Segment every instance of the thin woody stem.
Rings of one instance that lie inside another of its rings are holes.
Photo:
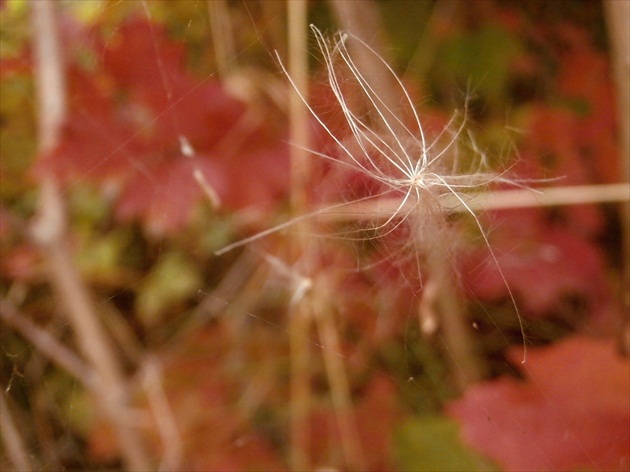
[[[67,240],[66,215],[60,188],[53,174],[45,177],[42,182],[39,209],[32,226],[32,234],[46,258],[50,281],[64,306],[64,312],[72,328],[80,351],[98,378],[99,388],[95,390],[104,413],[115,430],[125,465],[128,470],[151,470],[151,463],[144,449],[139,431],[129,420],[129,400],[125,376],[111,341],[100,321],[93,302],[74,262]],[[57,144],[66,111],[66,90],[63,63],[57,30],[55,2],[32,2],[35,38],[36,86],[39,109],[38,114],[39,151],[44,153]]]
[[[32,470],[36,470],[30,460],[23,440],[20,435],[10,410],[9,404],[5,397],[4,387],[0,393],[0,431],[2,434],[3,445],[9,458],[16,470],[21,470],[25,471]]]
[[[523,208],[545,206],[559,206],[585,204],[626,202],[630,201],[630,185],[622,183],[621,184],[591,185],[548,188],[535,190],[531,189],[522,189],[473,193],[469,194],[463,193],[459,194],[466,206],[452,193],[445,194],[440,199],[441,207],[447,212],[458,212],[483,211],[516,208]],[[382,198],[321,209],[317,214],[330,221],[375,220],[390,218],[394,210],[404,214],[413,209],[414,201],[408,201],[404,207],[400,207],[401,198]]]
[[[628,22],[630,15],[630,1],[605,0],[604,8],[611,48],[611,59],[617,95],[617,106],[619,122],[618,131],[621,153],[620,172],[626,182],[630,182],[630,26]],[[623,253],[622,300],[626,308],[625,313],[630,312],[630,202],[626,200],[625,204],[620,208],[620,215],[623,233]],[[630,355],[630,315],[624,321],[624,325],[621,341],[621,348]]]
[[[308,427],[308,417],[311,400],[310,377],[310,364],[311,354],[308,344],[302,341],[307,338],[312,322],[312,314],[307,300],[303,297],[289,309],[289,331],[295,334],[290,339],[291,381],[290,416],[290,428],[291,446],[289,458],[292,470],[306,470],[310,468],[309,458],[307,452],[310,440],[310,431]],[[309,144],[308,135],[308,119],[304,104],[295,93],[290,93],[289,104],[290,132],[292,142],[296,144],[291,150],[291,182],[290,193],[292,212],[298,214],[306,211],[307,205],[306,185],[309,177],[310,167],[307,150]],[[289,68],[291,76],[307,94],[308,78],[308,65],[306,59],[306,39],[307,3],[303,0],[287,0],[288,19]],[[301,235],[308,234],[304,227],[309,221],[303,221],[294,227],[291,236],[292,263],[303,257],[307,243]]]

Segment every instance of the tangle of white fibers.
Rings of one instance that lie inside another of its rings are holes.
[[[351,202],[342,202],[296,218],[225,247],[216,253],[221,254],[283,229],[300,220],[321,214],[332,215],[337,208],[343,213],[343,209],[369,199],[377,202],[379,198],[397,196],[396,205],[388,205],[388,215],[374,215],[380,222],[370,228],[377,238],[388,235],[411,217],[415,217],[411,227],[415,240],[413,244],[422,248],[424,243],[446,244],[442,232],[449,210],[444,207],[444,201],[461,205],[473,218],[494,262],[497,266],[509,293],[523,333],[523,324],[512,293],[479,219],[467,202],[475,192],[483,189],[491,182],[519,185],[518,181],[510,180],[503,175],[483,170],[487,167],[485,156],[472,145],[475,154],[479,157],[475,172],[464,172],[459,169],[456,148],[465,123],[465,114],[458,127],[456,113],[433,141],[429,142],[409,93],[395,72],[377,52],[361,39],[348,33],[338,32],[329,42],[315,25],[310,25],[325,65],[329,85],[352,136],[339,137],[329,128],[294,82],[276,52],[280,67],[312,116],[333,140],[341,155],[336,157],[311,150],[308,152],[360,173],[386,190]],[[400,109],[392,110],[375,86],[359,68],[348,46],[349,42],[371,56],[392,81],[394,91],[400,100]],[[353,108],[344,92],[347,82],[354,82],[364,108],[359,111]],[[413,129],[405,123],[401,111],[411,114]]]

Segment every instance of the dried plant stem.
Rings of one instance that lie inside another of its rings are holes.
[[[311,355],[309,344],[304,343],[314,319],[321,342],[326,346],[323,354],[334,407],[340,431],[340,439],[346,466],[353,470],[364,469],[363,457],[353,414],[349,383],[342,360],[339,356],[339,338],[333,318],[333,311],[327,302],[327,296],[316,286],[305,296],[295,300],[290,317],[292,376],[292,449],[291,466],[298,471],[309,467],[306,452],[310,435],[306,423],[311,398],[309,362]],[[308,111],[298,93],[292,93],[290,100],[291,136],[293,145],[291,160],[292,179],[291,184],[291,201],[294,214],[303,215],[309,211],[307,188],[311,172],[310,156],[306,150],[309,146]],[[301,92],[307,95],[308,85],[307,39],[307,3],[303,1],[289,1],[289,73],[294,83]],[[317,270],[317,248],[308,237],[311,221],[304,219],[295,225],[292,237],[293,247],[292,257],[302,274],[312,274]]]
[[[144,389],[147,393],[147,398],[153,414],[154,420],[164,448],[164,454],[160,465],[157,470],[160,471],[175,471],[180,469],[182,458],[182,446],[180,434],[166,395],[163,387],[162,376],[163,378],[162,366],[157,356],[149,355],[145,360],[143,367],[143,377],[142,381]]]
[[[630,185],[624,183],[616,184],[575,186],[548,188],[536,190],[522,189],[473,193],[469,194],[460,194],[461,200],[452,194],[443,194],[440,202],[444,211],[449,212],[457,212],[484,211],[502,209],[535,207],[540,206],[556,206],[599,203],[630,202]],[[323,208],[318,214],[330,221],[351,221],[372,220],[376,221],[390,218],[393,212],[399,210],[403,215],[414,208],[415,202],[409,202],[401,208],[401,198],[387,198],[370,201],[357,202],[331,208]],[[462,202],[466,203],[465,207]]]
[[[310,385],[311,377],[310,368],[311,354],[309,345],[304,342],[311,326],[311,312],[303,301],[290,310],[289,330],[293,334],[290,338],[291,385],[290,408],[290,425],[291,447],[289,460],[292,470],[310,470],[310,462],[307,451],[310,443],[310,431],[308,420],[311,404],[311,389]]]
[[[0,430],[2,437],[2,442],[10,460],[17,471],[25,471],[36,470],[31,463],[22,439],[12,417],[8,403],[5,397],[4,387],[0,393]]]
[[[110,422],[114,426],[124,460],[129,470],[149,470],[150,462],[144,452],[139,432],[129,420],[130,405],[125,378],[111,342],[107,336],[90,299],[86,288],[74,264],[71,253],[64,238],[64,233],[50,234],[50,239],[46,241],[40,239],[40,246],[45,251],[52,284],[63,303],[68,320],[72,328],[80,350],[98,375],[99,387],[95,390],[98,400]],[[40,207],[40,221],[48,219],[49,215],[60,212],[61,202],[58,188],[44,184],[42,191],[42,203]]]
[[[305,297],[290,306],[288,328],[292,335],[290,339],[291,382],[290,409],[290,430],[291,444],[289,461],[292,470],[309,470],[310,464],[307,450],[310,442],[310,433],[308,422],[312,394],[310,384],[311,379],[310,368],[311,354],[309,344],[303,341],[307,339],[312,322],[312,313]],[[310,167],[307,151],[309,145],[307,112],[301,100],[291,92],[289,99],[289,112],[291,141],[296,145],[291,148],[291,181],[290,194],[292,211],[295,215],[307,211],[307,185],[310,172]],[[287,0],[288,18],[288,47],[290,73],[305,91],[308,86],[308,65],[306,59],[306,44],[307,4],[305,0]],[[291,258],[293,263],[302,257],[308,243],[302,235],[308,234],[308,221],[302,221],[294,227],[291,235]],[[308,271],[308,260],[303,257],[301,267]]]
[[[626,182],[630,182],[630,22],[630,1],[606,0],[604,4],[607,23],[611,47],[611,57],[617,93],[617,105],[619,120],[619,135],[621,147],[621,174]],[[626,309],[626,313],[630,312],[630,202],[626,201],[622,207],[620,215],[623,227],[623,251],[624,261],[622,283],[622,296]],[[622,341],[622,348],[630,353],[630,317],[626,321],[625,331],[626,341]]]
[[[537,190],[531,190],[527,189],[486,192],[471,195],[465,198],[467,204],[472,210],[479,211],[498,209],[544,206],[557,206],[596,203],[621,202],[630,200],[630,184],[619,184],[591,185],[546,188]],[[457,202],[444,202],[447,207]]]
[[[33,236],[45,255],[51,282],[64,306],[64,312],[73,330],[79,348],[98,378],[99,387],[95,389],[98,401],[116,433],[127,470],[148,470],[152,467],[143,447],[139,432],[129,420],[129,400],[123,371],[110,340],[106,334],[85,286],[75,265],[67,241],[65,213],[60,189],[53,175],[44,179],[41,188],[39,212],[32,226]],[[32,6],[35,36],[36,80],[39,110],[39,144],[41,153],[56,145],[66,109],[65,80],[55,18],[56,2],[34,2]]]
[[[371,0],[365,0],[361,2],[351,2],[343,0],[330,0],[334,11],[343,30],[361,39],[382,57],[387,58],[384,54],[383,39],[380,34],[382,30],[379,19],[379,14],[376,3]],[[371,53],[364,47],[356,47],[353,42],[350,46],[352,56],[355,60],[358,69],[372,87],[377,93],[385,108],[391,110],[395,115],[400,108],[399,94],[395,93],[392,77],[384,66],[384,62]],[[393,122],[389,124],[394,127],[394,132],[402,123]]]
[[[458,2],[437,0],[431,7],[431,12],[421,37],[418,42],[414,56],[410,59],[408,70],[413,69],[413,76],[422,80],[426,80],[427,73],[435,60],[435,57],[439,50],[437,46],[438,40],[437,30],[439,24],[443,24],[452,18],[457,10],[461,6]]]
[[[231,70],[230,64],[237,56],[233,38],[229,8],[225,0],[206,0],[207,5],[212,36],[212,43],[214,47],[214,54],[219,74],[224,80]]]
[[[435,284],[437,292],[435,298],[436,311],[439,317],[439,327],[453,376],[458,387],[463,390],[469,385],[483,379],[485,373],[484,364],[480,362],[477,355],[472,357],[471,353],[475,353],[474,346],[464,318],[460,295],[452,284],[452,268],[443,261],[450,259],[449,255],[443,250],[444,246],[440,243],[431,245],[431,249],[427,255],[427,263],[431,283]]]
[[[318,304],[314,308],[318,333],[323,347],[322,352],[328,379],[330,383],[333,404],[338,423],[341,440],[341,445],[345,459],[346,467],[350,470],[366,470],[366,466],[355,417],[352,407],[350,384],[344,367],[343,358],[340,354],[341,350],[338,333],[333,316],[334,312],[328,304],[320,303],[316,290],[313,294],[314,303]],[[330,295],[323,294],[325,299],[330,299]]]
[[[0,300],[0,317],[2,321],[16,330],[26,339],[30,342],[42,353],[59,366],[81,381],[86,388],[93,389],[97,386],[97,382],[93,372],[77,355],[58,341],[51,335],[24,316],[9,302],[5,300]]]

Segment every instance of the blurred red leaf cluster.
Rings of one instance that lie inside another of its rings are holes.
[[[487,248],[480,248],[462,257],[464,284],[474,297],[488,302],[509,298],[508,285],[516,297],[523,314],[532,318],[558,315],[562,318],[567,308],[573,313],[570,323],[576,326],[585,326],[609,333],[616,328],[619,315],[611,288],[607,256],[600,248],[600,239],[610,228],[606,213],[600,205],[582,204],[549,209],[539,208],[494,211],[482,216],[497,262]],[[610,65],[606,54],[594,46],[588,31],[565,20],[553,26],[545,22],[532,26],[521,12],[512,11],[512,15],[503,15],[500,20],[511,30],[551,54],[556,65],[547,86],[554,91],[555,101],[532,100],[522,107],[521,125],[527,132],[518,145],[519,160],[511,171],[520,178],[538,180],[540,185],[557,186],[618,182],[621,164],[618,148],[614,89],[609,74]],[[547,66],[543,58],[529,53],[516,61],[518,71],[526,75],[543,72]],[[575,317],[576,302],[586,314],[586,321]]]
[[[253,108],[229,93],[221,82],[212,77],[200,80],[187,71],[184,45],[166,38],[164,26],[139,18],[125,20],[105,41],[97,34],[98,26],[92,34],[93,40],[83,42],[100,61],[98,69],[92,70],[82,65],[77,57],[69,57],[69,110],[61,141],[55,149],[40,157],[33,171],[37,177],[52,171],[65,184],[86,180],[100,184],[106,192],[116,194],[116,216],[123,222],[137,217],[154,234],[172,233],[182,228],[190,221],[195,205],[205,198],[201,187],[192,174],[196,171],[202,175],[227,211],[251,206],[264,211],[286,193],[288,171],[287,146],[277,131],[255,115]]]
[[[630,364],[616,353],[609,342],[582,336],[573,336],[548,347],[528,349],[527,361],[520,369],[525,377],[523,381],[507,378],[502,378],[469,388],[465,395],[448,407],[448,412],[462,424],[462,435],[467,444],[490,457],[506,471],[519,471],[580,470],[585,467],[591,470],[626,471],[630,465],[630,403],[628,397],[630,390]],[[523,358],[523,349],[513,348],[508,356],[517,366]]]
[[[150,234],[173,238],[158,249],[157,259],[169,256],[170,245],[195,218],[195,208],[208,199],[198,179],[209,185],[221,212],[252,210],[257,217],[287,198],[289,179],[287,124],[276,109],[271,119],[262,105],[239,98],[214,74],[199,79],[189,70],[186,45],[171,38],[164,24],[132,15],[111,29],[99,23],[88,27],[65,18],[66,45],[76,40],[77,48],[68,50],[67,69],[69,109],[59,145],[36,160],[31,174],[39,179],[53,173],[66,188],[86,182],[96,185],[108,201],[117,222],[139,221]],[[560,340],[556,331],[546,347],[507,350],[506,360],[516,367],[523,380],[502,376],[471,387],[445,409],[460,425],[465,442],[507,470],[629,470],[629,362],[613,353],[612,342],[586,337],[590,329],[609,335],[618,325],[619,315],[610,280],[613,276],[601,240],[612,218],[599,206],[583,205],[564,208],[501,210],[478,216],[493,251],[476,232],[480,246],[457,256],[462,284],[475,303],[481,301],[493,322],[507,315],[490,304],[515,301],[526,320],[524,336],[549,319],[566,321],[577,333]],[[279,269],[262,282],[241,267],[226,275],[224,262],[209,255],[206,247],[196,241],[177,248],[191,264],[175,264],[164,285],[199,261],[199,275],[163,316],[138,329],[138,339],[154,328],[160,341],[163,320],[179,322],[174,310],[185,311],[183,325],[206,290],[229,294],[230,316],[217,308],[203,327],[168,344],[145,348],[159,357],[164,367],[164,391],[181,441],[182,465],[193,470],[285,470],[290,440],[286,431],[289,347],[284,307],[279,309],[274,276],[292,289]],[[453,390],[442,362],[450,349],[443,349],[439,323],[436,336],[416,339],[415,320],[423,291],[425,255],[434,249],[415,240],[421,229],[402,225],[377,236],[373,226],[352,221],[336,228],[351,235],[316,247],[310,281],[335,301],[326,305],[340,335],[338,355],[348,367],[353,408],[368,470],[395,469],[396,431],[403,419],[418,416],[416,409],[435,417]],[[542,185],[616,182],[620,159],[616,144],[615,99],[608,76],[607,56],[592,45],[588,32],[568,22],[536,25],[517,9],[482,0],[467,20],[499,22],[481,35],[472,35],[463,43],[494,42],[494,38],[509,39],[511,50],[496,44],[501,61],[500,91],[493,98],[503,107],[512,74],[522,77],[545,76],[554,95],[515,103],[517,127],[528,131],[519,138],[520,161],[512,168],[517,176],[539,182],[551,175],[560,177]],[[316,127],[313,149],[328,156],[313,166],[308,195],[320,205],[397,192],[354,168],[332,165],[346,158],[328,134]],[[340,413],[332,402],[325,363],[318,358],[310,373],[314,400],[306,425],[312,432],[309,453],[321,467],[343,463],[343,434],[339,426]],[[124,280],[113,270],[115,291],[102,305],[122,313],[128,324],[139,323],[138,297],[156,266],[146,242],[129,231],[118,245],[105,246],[103,259],[117,264],[133,251],[133,274]],[[40,252],[29,243],[17,242],[21,222],[1,203],[2,276],[25,285],[41,282]],[[335,136],[352,136],[346,120],[329,105],[336,100],[320,74],[312,83],[312,105]],[[90,460],[115,463],[118,452],[115,436],[95,421],[86,432]],[[430,116],[420,113],[429,143],[448,126],[450,113],[438,110]],[[0,79],[28,72],[31,66],[23,55],[2,61]],[[149,436],[155,458],[166,454],[157,420]],[[450,26],[436,35],[464,37],[474,29],[443,18]],[[313,329],[303,340],[314,351],[325,348]],[[405,386],[411,379],[419,385],[412,400],[402,399]],[[436,226],[428,225],[437,245],[444,236]],[[94,244],[74,226],[82,245]],[[527,41],[539,51],[525,53]],[[151,345],[153,331],[140,341]],[[97,233],[102,229],[91,226],[84,233]],[[502,357],[498,347],[487,356]],[[424,392],[425,384],[440,392]]]
[[[572,300],[581,304],[590,321],[610,328],[610,323],[616,323],[618,313],[613,308],[613,294],[607,281],[607,272],[604,254],[593,242],[561,225],[549,223],[544,212],[536,209],[496,211],[492,218],[497,226],[490,234],[490,244],[498,260],[494,260],[486,247],[466,254],[462,271],[467,289],[482,301],[496,302],[509,297],[508,286],[517,298],[517,302],[524,315],[531,317],[562,315],[565,310],[575,310],[576,306],[571,306]],[[575,324],[583,320],[574,319]],[[513,237],[518,234],[518,241]]]

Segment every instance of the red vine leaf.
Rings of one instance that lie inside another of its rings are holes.
[[[463,439],[470,446],[486,455],[508,471],[588,470],[626,471],[630,465],[630,369],[629,361],[618,356],[611,342],[580,336],[574,337],[545,348],[533,348],[528,351],[527,363],[521,367],[526,381],[504,378],[471,387],[462,398],[450,404],[447,412],[461,423]],[[523,357],[522,350],[513,349],[509,356],[516,365]]]
[[[163,26],[140,19],[131,19],[121,25],[105,43],[94,41],[93,54],[101,60],[101,68],[91,72],[72,63],[69,74],[69,112],[61,141],[55,149],[40,157],[32,172],[38,177],[52,172],[65,184],[86,180],[99,184],[111,194],[113,188],[118,199],[116,215],[122,219],[139,218],[153,233],[175,232],[189,223],[194,206],[205,197],[192,172],[201,173],[227,209],[233,210],[251,206],[265,210],[286,193],[288,178],[288,147],[274,131],[243,102],[228,93],[223,85],[213,78],[200,80],[184,69],[184,47],[167,39]]]
[[[545,223],[541,211],[534,209],[496,211],[495,216],[500,223],[498,228],[490,233],[490,243],[498,263],[485,247],[465,256],[463,264],[464,283],[471,294],[482,301],[493,302],[509,298],[508,286],[516,297],[523,314],[533,317],[549,315],[561,311],[568,300],[574,299],[584,303],[590,317],[605,319],[599,311],[609,306],[611,295],[607,283],[604,257],[600,250],[588,240],[561,227]]]

